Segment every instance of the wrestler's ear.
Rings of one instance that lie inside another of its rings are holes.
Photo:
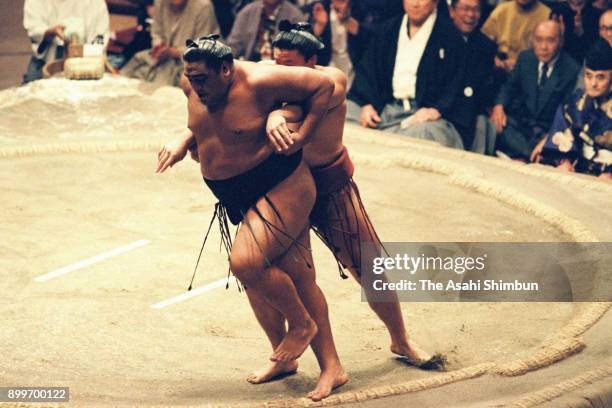
[[[231,64],[225,61],[223,61],[220,68],[220,71],[222,75],[227,76],[231,73]]]

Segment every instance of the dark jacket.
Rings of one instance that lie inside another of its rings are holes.
[[[578,36],[575,28],[574,21],[576,14],[571,8],[567,2],[561,1],[543,1],[552,10],[551,14],[559,16],[563,18],[565,28],[564,33],[564,50],[580,64],[583,62],[586,51],[592,46],[599,37],[599,19],[603,11],[593,7],[588,0],[582,11],[582,21],[583,31],[582,35]]]
[[[459,33],[450,20],[438,15],[417,71],[416,93],[415,98],[419,107],[425,107],[436,108],[445,119],[454,120],[446,115],[451,112],[463,87],[463,72],[465,53],[465,44]],[[383,23],[378,27],[361,60],[356,69],[356,77],[349,93],[348,97],[360,105],[372,104],[379,114],[386,104],[393,101],[392,80],[398,44],[398,38],[403,16],[398,16]]]
[[[464,84],[451,115],[455,118],[455,125],[463,139],[464,145],[468,148],[472,145],[477,115],[484,114],[487,107],[492,106],[497,90],[493,82],[494,58],[497,51],[497,45],[477,29],[468,36],[466,44],[466,63]]]
[[[520,53],[515,66],[508,80],[502,87],[496,99],[496,104],[503,104],[507,114],[515,119],[521,126],[530,127],[538,127],[547,131],[551,125],[557,109],[571,94],[575,87],[580,68],[573,58],[562,50],[551,74],[542,90],[538,91],[538,60],[533,49],[529,49]]]

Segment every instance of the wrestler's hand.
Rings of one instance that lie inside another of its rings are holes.
[[[163,173],[168,167],[172,167],[176,163],[184,159],[186,155],[188,150],[188,146],[182,140],[168,143],[162,147],[158,154],[158,163],[156,173]]]
[[[266,132],[268,137],[276,152],[280,153],[289,150],[294,143],[292,132],[288,129],[286,120],[282,114],[276,111],[269,114],[266,126]]]
[[[295,132],[291,131],[290,130],[293,143],[287,149],[283,149],[281,152],[277,151],[278,154],[286,155],[287,156],[291,155],[295,153],[304,147],[305,141],[305,137],[303,136],[298,132]]]
[[[507,123],[507,118],[504,109],[503,105],[499,104],[495,105],[491,114],[491,120],[495,125],[497,133],[501,133]]]
[[[374,107],[370,104],[363,106],[360,113],[360,125],[364,127],[376,128],[382,120],[379,116]]]

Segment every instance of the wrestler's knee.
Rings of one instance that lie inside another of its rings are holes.
[[[265,266],[262,260],[260,260],[253,256],[249,256],[237,251],[232,251],[230,258],[230,269],[236,278],[245,286],[251,288],[256,288],[264,273],[265,273]]]

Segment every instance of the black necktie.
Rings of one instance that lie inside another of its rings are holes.
[[[539,87],[542,88],[544,87],[547,81],[548,77],[547,72],[548,74],[548,64],[546,63],[544,63],[540,74],[539,83]]]

